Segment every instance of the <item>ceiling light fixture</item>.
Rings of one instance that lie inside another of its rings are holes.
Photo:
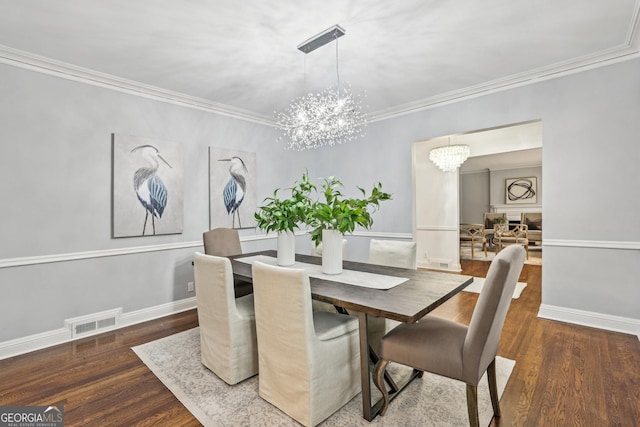
[[[429,159],[444,172],[450,172],[454,171],[462,165],[470,155],[470,147],[467,145],[448,145],[441,147],[435,148],[430,151]]]
[[[345,34],[345,30],[337,24],[297,46],[305,55],[334,40],[336,44],[336,68],[337,84],[318,93],[308,93],[292,100],[290,105],[282,112],[276,113],[276,121],[283,134],[277,140],[285,143],[287,149],[301,150],[323,146],[343,143],[364,135],[364,128],[366,121],[361,111],[362,100],[360,96],[355,96],[348,85],[341,85],[339,71],[338,38]]]

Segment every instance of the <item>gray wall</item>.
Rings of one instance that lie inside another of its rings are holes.
[[[0,64],[0,80],[3,88],[0,100],[0,204],[0,260],[40,256],[79,253],[201,241],[202,232],[209,228],[208,185],[208,146],[236,148],[257,153],[258,185],[258,203],[277,187],[286,187],[301,175],[306,166],[313,172],[312,154],[274,150],[275,132],[271,127],[139,97]],[[193,252],[202,248],[178,249],[33,265],[0,268],[0,342],[61,328],[64,319],[120,307],[127,313],[194,296],[186,291],[186,283],[193,280],[191,261]],[[111,133],[130,134],[181,142],[184,149],[185,166],[184,183],[184,234],[120,239],[111,239]],[[275,248],[275,240],[242,243],[245,251],[267,246]],[[243,235],[256,234],[255,229],[241,231]]]
[[[640,286],[640,257],[637,250],[616,249],[620,242],[640,242],[640,229],[634,226],[640,202],[637,196],[640,123],[640,63],[638,59],[372,123],[364,140],[306,153],[285,152],[274,145],[275,131],[261,125],[142,98],[0,64],[0,80],[4,85],[0,102],[0,177],[1,187],[0,259],[199,241],[208,224],[207,146],[238,148],[257,153],[260,180],[258,184],[259,201],[277,187],[287,187],[307,166],[312,176],[339,176],[351,192],[356,184],[368,188],[378,180],[395,196],[375,214],[373,230],[388,233],[412,233],[411,187],[411,145],[414,141],[542,118],[544,143],[543,156],[545,239],[553,243],[546,247],[543,275],[543,304],[640,319]],[[0,342],[62,327],[62,319],[118,307],[130,312],[187,297],[185,282],[192,277],[190,263],[194,249],[188,248],[47,264],[0,268],[0,304]],[[134,134],[184,142],[185,152],[185,219],[184,234],[151,238],[110,239],[110,133]],[[365,259],[366,237],[350,237],[349,259]],[[243,243],[245,251],[272,245],[269,240]],[[575,247],[575,241],[589,241],[582,247]]]
[[[471,173],[460,174],[460,190],[459,194],[460,214],[460,223],[468,223],[483,224],[483,214],[490,211],[490,174],[489,170]]]
[[[543,207],[546,247],[543,274],[543,304],[640,320],[640,287],[636,285],[640,276],[640,228],[634,226],[640,207],[640,198],[636,197],[639,180],[637,170],[640,160],[638,141],[640,130],[640,59],[628,61],[426,110],[370,124],[365,140],[318,152],[318,173],[340,175],[346,183],[380,181],[394,194],[394,200],[384,205],[372,229],[407,233],[412,231],[411,178],[411,143],[420,140],[540,119],[543,126],[543,166],[544,194]]]

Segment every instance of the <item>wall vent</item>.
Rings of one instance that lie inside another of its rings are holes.
[[[122,308],[118,308],[116,309],[110,310],[65,320],[65,327],[69,329],[73,338],[75,338],[97,334],[103,332],[117,328],[121,314],[122,316]]]

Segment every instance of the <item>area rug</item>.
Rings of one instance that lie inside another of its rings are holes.
[[[542,247],[530,247],[528,259],[525,260],[525,264],[536,265],[542,265]],[[474,254],[473,261],[492,261],[495,257],[496,254],[493,248],[488,250],[486,257],[480,246],[477,246],[474,250]],[[471,249],[469,245],[465,245],[460,247],[460,258],[466,260],[472,260],[471,253]]]
[[[474,280],[472,284],[463,289],[463,291],[471,292],[476,293],[480,293],[484,285],[485,278],[474,277]],[[528,283],[522,282],[517,282],[513,295],[513,299],[518,299],[523,291],[526,287]]]
[[[163,383],[204,426],[270,426],[300,426],[297,422],[258,396],[258,375],[230,387],[200,363],[199,327],[190,330],[132,348],[136,354]],[[416,379],[391,403],[385,416],[375,418],[371,423],[362,418],[362,406],[360,394],[323,422],[320,426],[427,426],[448,427],[469,425],[466,404],[466,389],[464,383],[425,373],[422,379]],[[485,375],[478,388],[478,401],[480,425],[488,427],[493,414]],[[497,357],[497,379],[499,394],[503,392],[509,377],[515,365],[515,361]],[[400,366],[393,366],[392,375],[402,374]],[[374,389],[374,398],[379,399],[379,392]]]

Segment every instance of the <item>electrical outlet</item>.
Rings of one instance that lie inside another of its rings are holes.
[[[187,285],[187,291],[189,292],[193,292],[195,291],[194,282],[188,282]]]

